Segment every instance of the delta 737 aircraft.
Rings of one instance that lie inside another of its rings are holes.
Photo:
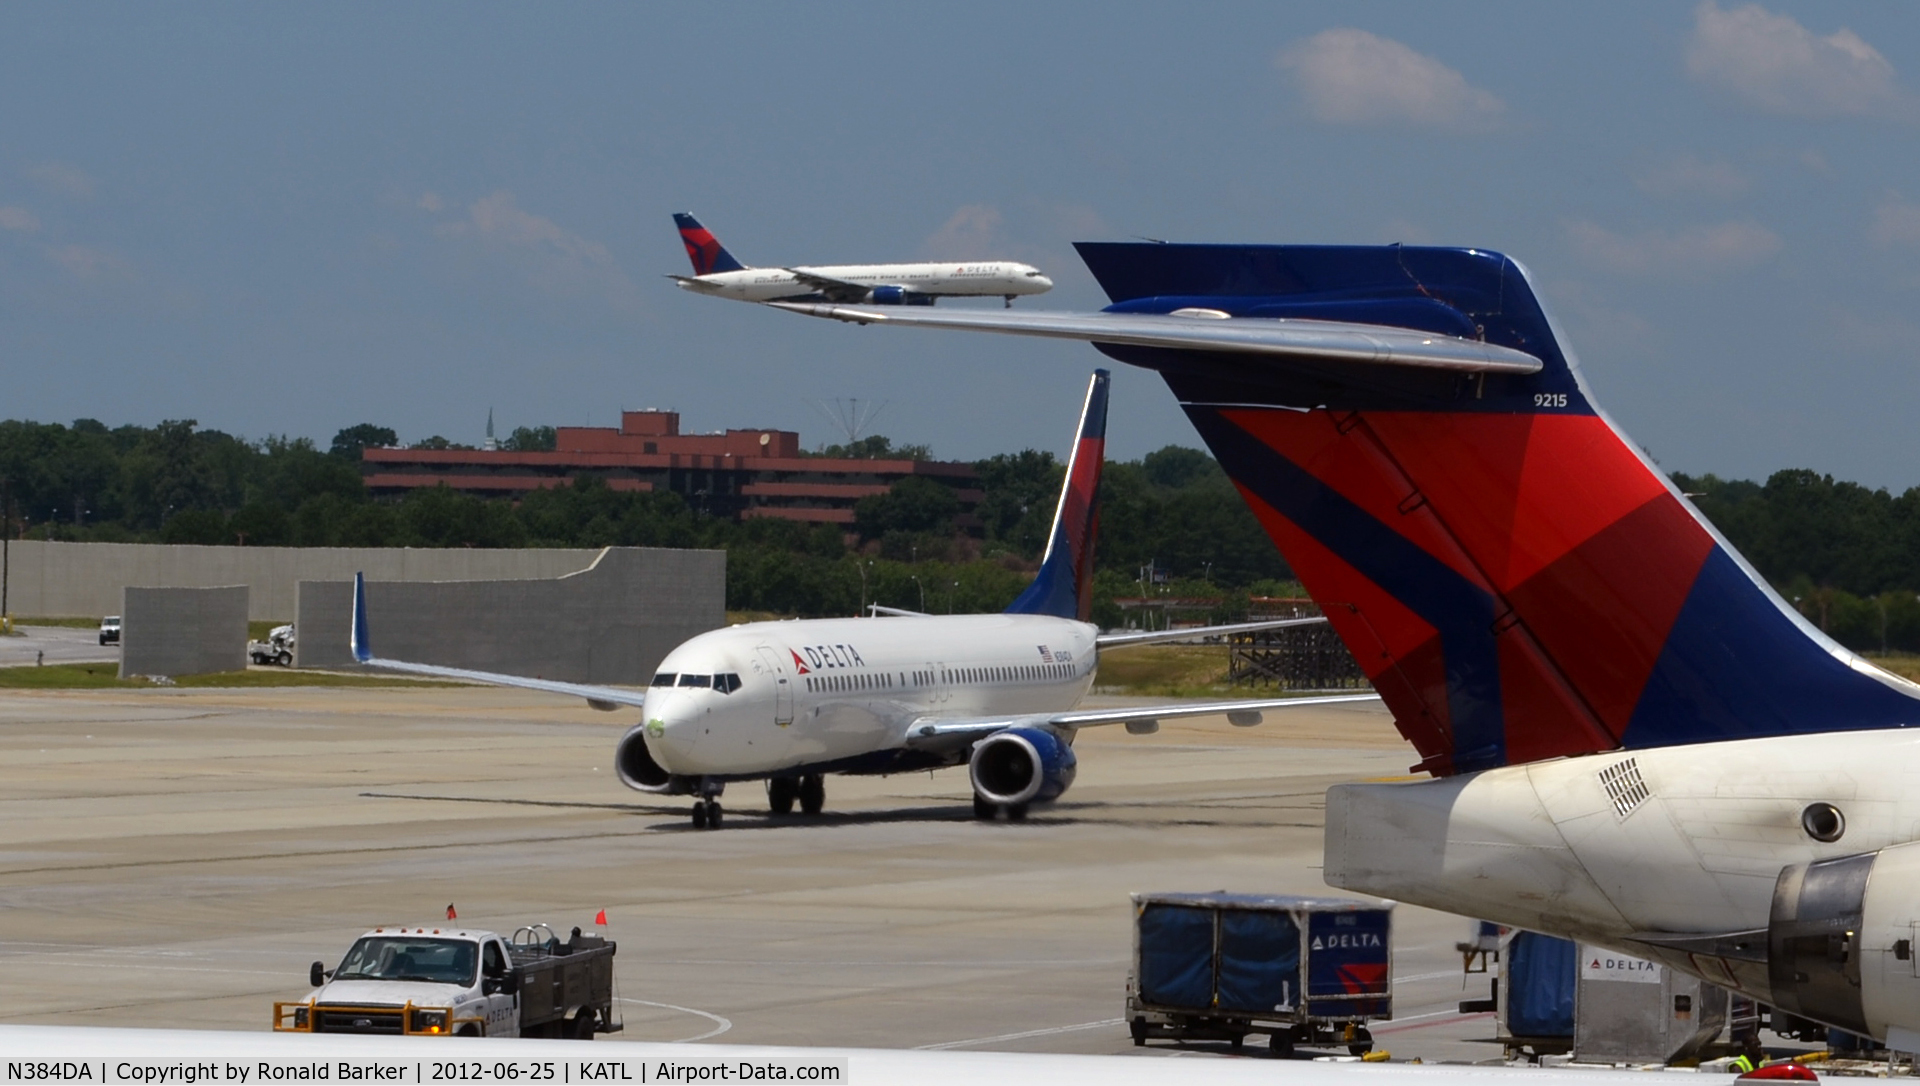
[[[1375,699],[1371,694],[1170,704],[1099,710],[1075,709],[1094,681],[1099,648],[1321,622],[1321,618],[1289,619],[1170,631],[1101,635],[1088,618],[1110,376],[1100,369],[1090,384],[1045,555],[1034,582],[1002,614],[946,616],[893,612],[897,616],[747,623],[698,635],[667,654],[647,691],[549,681],[376,658],[370,648],[363,579],[356,574],[351,645],[358,661],[371,666],[581,696],[598,708],[641,707],[644,721],[622,737],[614,761],[622,782],[644,792],[698,795],[691,817],[696,828],[718,828],[723,815],[718,798],[729,781],[766,780],[772,813],[820,812],[826,773],[889,774],[968,764],[976,817],[1024,819],[1030,804],[1053,801],[1073,783],[1078,763],[1071,744],[1079,728],[1124,723],[1133,734],[1151,734],[1164,718],[1224,715],[1236,726],[1259,724],[1263,711]]]
[[[1328,792],[1325,877],[1330,884],[1644,955],[1787,1012],[1920,1052],[1920,686],[1882,670],[1828,638],[1783,601],[1599,407],[1519,264],[1496,252],[1442,247],[1079,244],[1078,249],[1114,304],[1099,313],[914,312],[828,305],[782,307],[830,319],[1088,340],[1108,356],[1158,372],[1383,698],[1432,781],[1338,785]]]
[[[1015,297],[1045,293],[1054,285],[1046,275],[1028,264],[1004,261],[777,267],[760,269],[742,264],[692,215],[678,212],[673,216],[693,267],[694,276],[670,276],[683,290],[748,302],[820,300],[885,305],[932,305],[938,297],[1003,297],[1008,307]]]

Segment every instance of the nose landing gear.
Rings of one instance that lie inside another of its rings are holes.
[[[695,829],[717,829],[721,826],[723,815],[722,808],[718,798],[724,790],[724,781],[702,780],[699,796],[692,810],[692,823]]]

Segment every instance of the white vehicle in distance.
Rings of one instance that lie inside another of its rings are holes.
[[[293,662],[293,652],[295,645],[295,626],[288,624],[275,627],[271,630],[267,639],[263,641],[249,641],[248,654],[252,662],[260,665],[275,664],[289,668]]]
[[[121,634],[121,615],[104,616],[99,625],[99,645],[120,644]]]
[[[333,1033],[376,1035],[561,1038],[591,1040],[594,1034],[620,1030],[612,1015],[612,961],[617,945],[576,927],[564,943],[545,925],[519,928],[510,941],[493,932],[444,926],[432,928],[376,928],[359,937],[334,971],[315,961],[308,980],[316,989],[304,1001],[274,1003],[273,1029],[278,1032]]]

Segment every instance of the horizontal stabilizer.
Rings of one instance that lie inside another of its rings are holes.
[[[1102,635],[1096,639],[1097,648],[1105,648],[1225,636],[1306,625],[1322,624],[1327,621],[1324,616],[1258,621],[1233,624],[1133,633]]]
[[[1240,353],[1377,366],[1404,367],[1460,373],[1536,374],[1544,367],[1541,359],[1516,349],[1437,333],[1389,326],[1306,319],[1237,318],[1209,309],[1195,315],[1099,312],[1085,313],[983,310],[905,311],[864,306],[775,302],[774,307],[805,315],[863,324],[886,324],[1076,340],[1113,345]]]

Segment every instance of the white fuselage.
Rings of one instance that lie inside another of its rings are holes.
[[[921,263],[799,267],[799,271],[870,288],[898,287],[916,294],[934,296],[1023,296],[1044,293],[1052,287],[1052,281],[1033,266],[1021,263],[992,261],[975,263]],[[768,267],[677,278],[680,286],[691,291],[751,302],[819,298],[821,290],[786,268]]]
[[[663,660],[642,709],[649,750],[662,769],[685,776],[758,777],[803,768],[870,768],[857,760],[901,748],[914,722],[1063,711],[1073,708],[1091,686],[1096,666],[1096,628],[1087,623],[1039,615],[981,615],[831,619],[749,623],[703,634],[680,645]]]
[[[1920,838],[1920,734],[1879,730],[1741,740],[1565,758],[1430,781],[1336,786],[1328,792],[1325,877],[1328,884],[1649,956],[1759,1000],[1778,1003],[1766,963],[1695,950],[1666,952],[1629,938],[1768,930],[1783,867],[1888,849]],[[1909,987],[1920,977],[1908,959],[1895,960],[1894,939],[1910,937],[1907,917],[1855,951],[1904,973]],[[1832,841],[1814,839],[1802,818],[1813,804],[1831,804],[1844,814],[1844,831]],[[1920,1032],[1920,986],[1905,1025]],[[1908,877],[1889,860],[1884,879]]]

